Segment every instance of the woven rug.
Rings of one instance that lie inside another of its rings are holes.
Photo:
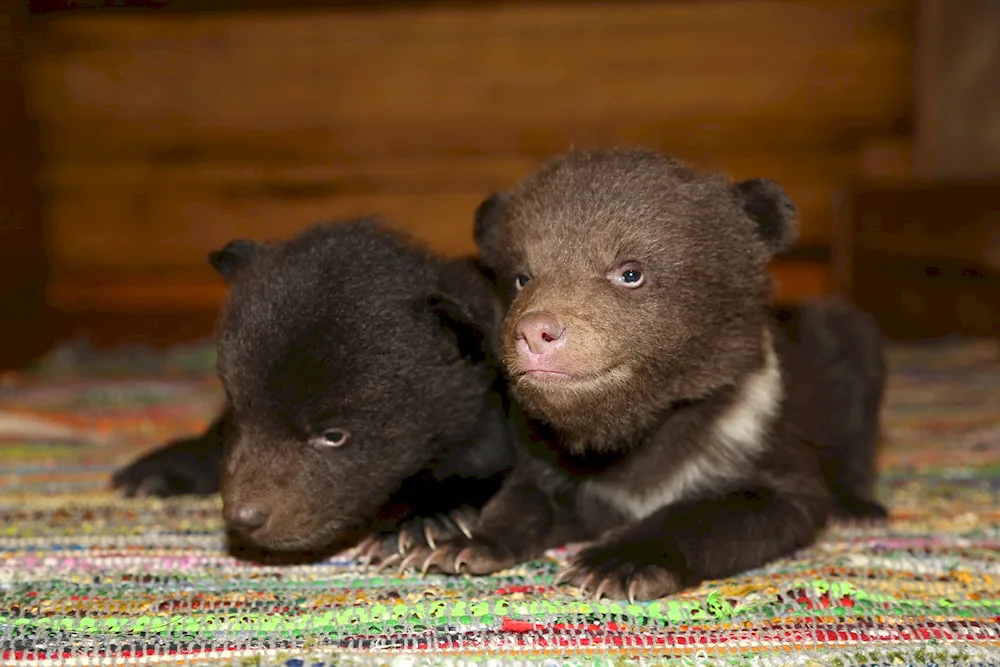
[[[885,529],[832,528],[819,544],[767,567],[648,604],[591,603],[551,584],[566,551],[488,578],[371,574],[344,555],[316,565],[283,567],[244,563],[226,554],[217,500],[120,500],[107,491],[109,475],[115,467],[172,436],[196,432],[214,415],[221,398],[209,345],[155,353],[139,350],[97,355],[82,347],[61,348],[31,373],[5,376],[0,384],[0,649],[3,665],[76,664],[313,665],[550,664],[1000,665],[1000,350],[995,342],[972,340],[893,348],[880,495],[892,507],[893,523]]]

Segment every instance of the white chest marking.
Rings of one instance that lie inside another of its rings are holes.
[[[780,366],[769,330],[764,331],[765,360],[762,367],[745,378],[734,400],[722,413],[704,436],[707,440],[700,451],[689,458],[678,468],[665,471],[661,484],[644,488],[630,488],[617,484],[609,485],[596,478],[587,485],[589,491],[609,502],[633,520],[643,519],[662,507],[713,485],[739,476],[754,457],[766,447],[768,431],[778,414],[785,395]]]

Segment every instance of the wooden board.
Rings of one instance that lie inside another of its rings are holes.
[[[182,161],[349,161],[379,155],[521,154],[536,157],[575,142],[646,141],[673,146],[837,147],[864,133],[889,130],[906,115],[910,96],[912,5],[904,0],[840,3],[812,0],[789,2],[731,0],[699,3],[532,5],[475,10],[454,8],[362,13],[302,13],[195,15],[101,14],[48,18],[35,62],[35,106],[47,131],[49,158],[97,161],[120,157]]]
[[[535,165],[527,159],[456,158],[451,160],[406,160],[373,162],[356,166],[270,167],[159,166],[153,169],[142,163],[117,163],[105,166],[62,165],[44,172],[49,199],[50,250],[57,265],[94,271],[112,270],[204,269],[206,253],[241,235],[263,239],[283,237],[320,219],[379,214],[407,229],[439,251],[452,254],[473,253],[472,213],[487,193],[513,185]],[[815,221],[827,218],[834,187],[828,175],[848,179],[853,162],[845,157],[820,155],[809,160],[780,155],[731,161],[719,166],[739,179],[764,174],[783,182],[801,209],[804,242],[822,245],[826,239],[817,233]]]
[[[851,241],[843,250],[849,257],[837,261],[848,267],[847,281],[837,286],[877,318],[888,336],[904,339],[942,336],[955,333],[1000,336],[1000,180],[964,181],[937,181],[905,179],[892,183],[860,183],[848,194],[844,224],[854,230]]]
[[[995,0],[922,0],[916,40],[917,102],[916,117],[916,155],[920,174],[928,178],[952,179],[1000,176],[1000,20],[1000,3]]]
[[[43,351],[47,342],[43,331],[44,301],[48,264],[45,252],[41,202],[34,179],[34,170],[40,162],[38,137],[31,120],[25,112],[25,92],[23,75],[23,27],[27,18],[24,6],[16,0],[0,0],[0,126],[6,135],[0,153],[0,321],[0,370],[18,366]]]

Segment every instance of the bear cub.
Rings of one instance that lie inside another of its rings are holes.
[[[509,307],[499,333],[499,350],[528,450],[496,496],[485,505],[469,536],[455,535],[427,553],[424,569],[486,573],[541,555],[545,549],[572,542],[587,543],[558,578],[592,596],[634,600],[659,598],[708,579],[726,577],[763,564],[812,543],[833,513],[860,520],[886,516],[874,496],[874,458],[885,371],[881,336],[872,319],[839,298],[804,305],[792,326],[781,327],[772,313],[772,285],[767,263],[795,239],[797,210],[781,187],[767,178],[733,182],[719,175],[698,172],[669,157],[639,148],[603,151],[574,151],[550,161],[507,193],[493,194],[476,212],[475,233],[484,263],[494,271]]]
[[[385,564],[404,561],[411,546],[432,546],[435,538],[466,532],[477,507],[495,492],[513,457],[501,394],[495,390],[499,375],[488,351],[501,308],[490,283],[473,261],[438,258],[378,220],[360,219],[314,225],[286,241],[266,243],[237,239],[211,255],[211,263],[232,287],[218,326],[217,369],[226,393],[226,409],[203,436],[175,441],[117,472],[114,482],[126,495],[222,492],[225,520],[235,535],[255,546],[282,551],[321,550],[368,534],[362,551]]]

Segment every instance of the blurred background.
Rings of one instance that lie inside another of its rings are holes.
[[[1000,333],[1000,2],[993,0],[765,0],[345,2],[296,0],[0,1],[0,366],[24,365],[60,342],[83,336],[101,347],[140,342],[158,346],[210,336],[226,287],[207,266],[206,253],[235,237],[280,238],[320,219],[374,213],[389,217],[440,252],[472,253],[472,211],[489,192],[511,185],[551,154],[576,146],[640,145],[660,149],[737,178],[767,176],[783,183],[802,210],[800,241],[773,266],[782,304],[839,290],[874,312],[891,338]]]

